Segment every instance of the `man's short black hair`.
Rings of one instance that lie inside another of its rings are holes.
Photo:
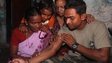
[[[82,0],[68,0],[70,1],[66,4],[65,8],[67,9],[70,8],[74,8],[77,12],[77,13],[81,15],[82,14],[86,13],[86,7],[87,9],[86,3]]]
[[[39,8],[40,10],[45,9],[50,9],[53,15],[54,11],[54,4],[53,0],[41,0],[39,3]]]

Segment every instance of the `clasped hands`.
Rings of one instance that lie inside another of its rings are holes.
[[[74,44],[76,41],[75,39],[71,34],[63,33],[60,35],[62,41],[66,43],[67,45],[71,47],[73,43]]]

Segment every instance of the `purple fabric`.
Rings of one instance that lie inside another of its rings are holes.
[[[45,48],[48,46],[51,35],[51,33],[50,32],[46,32],[38,31],[39,32],[34,32],[29,38],[19,44],[18,49],[18,55],[20,55],[26,57],[31,57],[35,52],[39,53],[40,52]]]

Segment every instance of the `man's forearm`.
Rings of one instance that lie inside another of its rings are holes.
[[[53,43],[47,48],[42,51],[38,56],[31,58],[30,63],[39,63],[49,58],[54,55],[61,46],[62,42],[60,39],[55,39],[57,40]]]
[[[108,60],[109,54],[109,48],[105,48],[97,49],[93,49],[87,48],[81,45],[80,44],[76,50],[79,51],[79,52],[87,57],[98,61],[105,62]]]
[[[50,47],[46,49],[39,54],[39,55],[34,57],[30,59],[30,63],[39,63],[54,55],[55,53],[55,51],[53,49],[52,51]]]

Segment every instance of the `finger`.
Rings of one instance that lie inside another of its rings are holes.
[[[68,42],[69,41],[73,41],[74,40],[73,36],[69,34],[63,33],[62,36],[64,41]]]
[[[65,38],[73,39],[71,38],[73,38],[72,35],[65,34],[64,37]]]
[[[19,60],[15,59],[16,60],[12,60],[11,63],[20,63]]]

